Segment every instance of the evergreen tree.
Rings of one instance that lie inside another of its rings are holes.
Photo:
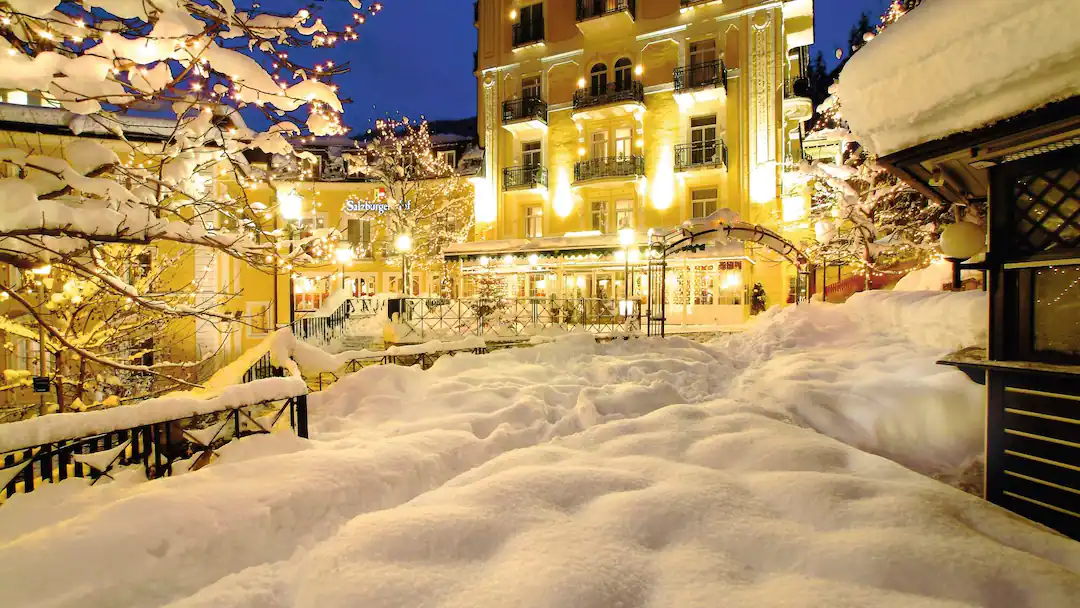
[[[816,239],[807,245],[805,251],[812,260],[831,263],[840,262],[854,266],[883,267],[902,261],[928,257],[936,244],[943,225],[960,219],[981,222],[984,211],[980,205],[946,206],[926,198],[877,164],[876,157],[850,141],[845,146],[841,163],[813,162],[802,167],[814,180],[811,208],[811,220],[815,227]],[[856,52],[886,27],[898,19],[911,7],[917,6],[921,0],[893,0],[876,29],[871,30],[865,13],[849,35],[850,47]],[[810,133],[831,129],[846,140],[846,125],[842,117],[840,99],[832,94],[817,108],[819,116]]]

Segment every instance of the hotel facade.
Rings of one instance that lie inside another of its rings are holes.
[[[802,158],[803,124],[813,113],[804,89],[808,45],[813,42],[813,0],[770,1],[614,0],[479,0],[476,4],[479,144],[485,149],[483,177],[475,178],[477,228],[470,242],[451,247],[447,257],[460,262],[463,276],[491,271],[505,275],[510,297],[643,298],[648,287],[643,269],[649,236],[707,217],[733,217],[768,228],[796,241],[807,234],[808,194],[793,178],[793,163]],[[761,282],[769,305],[794,301],[797,271],[793,264],[761,246],[737,241],[670,260],[665,287],[668,323],[741,323],[749,316],[751,286]]]

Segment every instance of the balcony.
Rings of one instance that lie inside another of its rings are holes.
[[[674,149],[675,161],[675,171],[680,172],[701,169],[725,169],[727,165],[727,159],[728,155],[725,143],[721,140],[710,140],[706,141],[680,145],[676,145]]]
[[[574,185],[595,180],[619,180],[634,179],[639,176],[643,176],[645,172],[644,157],[635,155],[622,157],[604,157],[585,160],[576,163],[574,169]]]
[[[547,188],[548,184],[548,176],[547,169],[541,166],[514,166],[503,169],[503,191],[520,190],[542,190]]]
[[[698,6],[712,4],[718,4],[722,3],[722,0],[680,0],[680,9],[683,11],[694,8]]]
[[[801,77],[797,78],[789,78],[785,85],[785,96],[783,102],[783,113],[786,120],[797,121],[805,121],[813,117],[813,103],[810,98],[809,83],[808,79]]]
[[[588,36],[620,30],[629,31],[633,26],[636,16],[636,0],[577,0],[577,25],[582,34]]]
[[[678,103],[682,105],[688,102],[702,102],[722,99],[726,94],[727,77],[726,68],[722,59],[678,68],[673,71],[674,94]]]
[[[644,87],[640,81],[631,81],[626,85],[610,84],[602,90],[596,92],[590,88],[580,89],[574,92],[572,116],[575,120],[579,118],[612,118],[634,113],[638,109],[644,107]]]
[[[523,22],[514,23],[512,27],[512,44],[514,53],[530,46],[543,44],[545,39],[544,30],[544,23],[541,21]]]
[[[533,96],[521,99],[508,100],[503,103],[502,123],[505,129],[517,135],[522,135],[532,132],[545,130],[547,126],[548,105],[542,100]]]

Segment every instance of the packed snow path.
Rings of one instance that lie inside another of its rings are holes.
[[[959,372],[932,363],[943,351],[984,339],[985,305],[982,294],[893,294],[863,296],[844,306],[815,305],[767,315],[751,331],[705,346],[680,339],[596,343],[584,336],[534,348],[441,359],[430,371],[392,366],[368,368],[344,379],[312,402],[314,441],[283,435],[256,437],[226,447],[221,461],[199,472],[147,483],[128,478],[91,489],[74,480],[15,498],[0,509],[0,606],[498,607],[519,606],[562,608],[765,606],[1003,606],[1071,607],[1080,595],[1080,547],[971,496],[836,439],[888,456],[924,473],[945,476],[964,468],[981,447],[982,391]]]

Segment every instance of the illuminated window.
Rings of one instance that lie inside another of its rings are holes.
[[[525,208],[525,234],[526,238],[539,238],[543,236],[542,207],[538,206],[530,206]]]
[[[700,189],[692,191],[691,195],[692,203],[692,217],[697,218],[704,218],[709,216],[717,210],[717,188],[710,188],[708,189]]]
[[[617,230],[629,229],[633,228],[633,200],[621,200],[615,202],[616,218],[616,226]]]
[[[25,91],[13,90],[8,92],[5,97],[5,101],[11,104],[28,105],[28,95]]]
[[[591,229],[603,233],[607,233],[608,229],[608,206],[606,201],[593,201],[591,207]]]
[[[632,130],[628,128],[620,128],[615,130],[615,154],[617,159],[629,159],[632,155]]]

